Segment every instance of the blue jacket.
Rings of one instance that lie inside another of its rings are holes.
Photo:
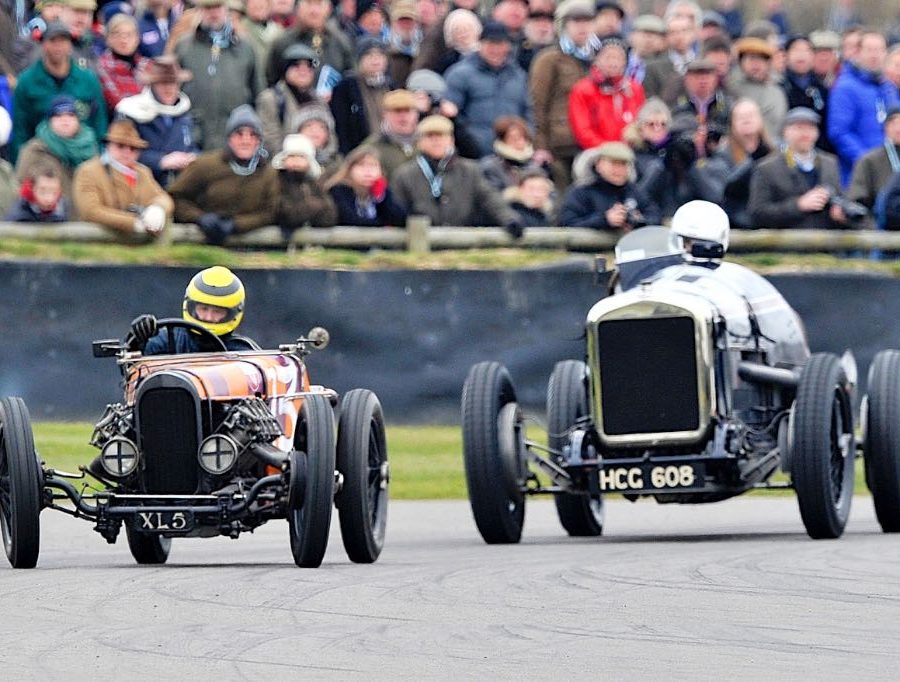
[[[194,124],[190,112],[176,117],[166,117],[160,116],[147,123],[139,123],[136,127],[141,137],[150,145],[140,153],[139,161],[151,169],[156,180],[164,187],[172,181],[177,173],[173,171],[160,169],[160,162],[162,157],[173,151],[200,153],[200,149],[194,137]]]
[[[867,151],[882,144],[884,137],[883,129],[884,113],[889,107],[898,103],[897,88],[882,78],[878,78],[850,63],[845,62],[838,78],[831,89],[828,101],[828,136],[839,158],[842,184],[846,186],[849,182],[854,162]]]
[[[200,341],[202,337],[183,328],[173,328],[175,343],[175,354],[180,354],[204,352],[210,352],[211,349],[201,346]],[[144,355],[168,354],[168,330],[164,330],[148,340],[143,350]],[[254,350],[253,344],[240,335],[229,334],[220,337],[228,350],[233,351]]]
[[[458,121],[476,138],[482,157],[493,153],[494,123],[499,116],[512,115],[524,118],[533,129],[532,105],[529,95],[527,74],[511,57],[501,69],[493,69],[477,54],[472,54],[450,67],[445,74],[447,89],[446,98],[459,108]]]
[[[138,20],[138,30],[140,41],[138,50],[141,55],[150,58],[161,56],[164,51],[169,34],[163,34],[160,30],[155,17],[152,12],[148,10]],[[168,18],[168,24],[169,32],[175,26],[176,20],[174,13],[170,10]]]

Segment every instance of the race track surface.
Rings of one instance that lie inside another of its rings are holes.
[[[529,501],[523,543],[517,546],[486,546],[478,536],[466,502],[394,502],[390,510],[387,547],[376,565],[356,566],[346,560],[335,523],[325,564],[319,569],[294,568],[285,521],[237,539],[175,540],[168,566],[147,568],[134,565],[123,537],[110,547],[85,522],[47,511],[42,514],[42,551],[37,570],[17,571],[0,566],[0,669],[3,679],[277,680],[286,679],[716,679],[898,679],[900,658],[900,537],[881,534],[868,498],[856,498],[847,533],[838,541],[811,541],[805,535],[793,497],[755,497],[711,505],[683,507],[616,501],[607,504],[606,535],[600,539],[570,539],[559,528],[552,503]]]

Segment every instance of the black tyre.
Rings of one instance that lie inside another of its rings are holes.
[[[550,448],[561,451],[568,442],[570,430],[579,418],[588,414],[588,398],[585,380],[588,371],[584,362],[568,360],[556,364],[548,385],[547,402],[548,444]],[[554,496],[558,516],[562,526],[570,536],[598,536],[602,534],[604,513],[602,497],[564,493],[559,493]]]
[[[160,565],[167,562],[171,546],[171,539],[161,535],[145,533],[126,526],[126,537],[130,551],[136,562],[142,565]]]
[[[492,544],[515,543],[520,541],[525,511],[525,496],[511,470],[523,470],[520,433],[521,427],[514,389],[508,371],[497,362],[483,362],[472,367],[464,384],[462,396],[463,448],[468,494],[476,525],[485,542]],[[513,458],[519,461],[510,463]]]
[[[373,563],[378,557],[384,545],[387,518],[389,473],[383,413],[379,400],[373,392],[362,389],[348,391],[342,400],[337,439],[337,469],[343,476],[343,487],[336,497],[342,540],[348,556],[355,563]]]
[[[295,448],[304,454],[303,494],[291,498],[301,501],[288,510],[288,515],[291,549],[296,564],[301,567],[314,568],[321,565],[327,547],[334,494],[335,450],[335,426],[333,408],[324,396],[314,395],[305,397],[300,413],[295,438]],[[300,473],[292,470],[292,476]]]
[[[11,566],[15,568],[32,568],[36,565],[39,553],[40,539],[39,515],[41,510],[42,472],[34,449],[33,436],[28,410],[22,398],[11,397],[0,400],[0,499],[0,522],[5,552]]]
[[[799,382],[793,417],[793,445],[791,459],[791,472],[803,522],[809,536],[815,539],[836,538],[842,534],[849,515],[854,483],[854,440],[851,401],[846,388],[846,380],[838,358],[831,354],[814,354],[804,368]]]
[[[869,370],[864,451],[866,482],[872,494],[877,518],[884,532],[900,532],[900,350],[888,350],[877,353]]]

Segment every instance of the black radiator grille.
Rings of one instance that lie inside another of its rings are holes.
[[[598,325],[598,350],[600,370],[603,430],[607,435],[618,435],[696,430],[699,426],[699,412],[696,355],[694,345],[694,320],[689,317],[660,318],[604,321]]]
[[[178,388],[155,388],[145,392],[140,399],[138,419],[144,466],[144,482],[147,493],[195,493],[198,484],[197,439],[197,416],[194,398],[188,391]]]

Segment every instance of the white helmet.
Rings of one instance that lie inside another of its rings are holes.
[[[671,230],[684,238],[721,244],[724,250],[728,251],[730,224],[727,213],[718,205],[711,202],[700,200],[693,200],[679,207],[674,214],[671,223]]]

